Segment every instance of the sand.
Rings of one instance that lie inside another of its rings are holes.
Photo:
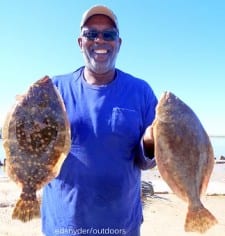
[[[18,220],[12,220],[11,217],[12,212],[16,202],[20,194],[20,189],[11,181],[7,178],[1,178],[0,181],[0,236],[41,236],[41,230],[40,219],[35,219],[27,223],[24,223]],[[40,193],[38,193],[38,198],[40,195]]]
[[[186,215],[187,209],[187,204],[178,198],[173,194],[157,194],[152,197],[147,206],[145,206],[144,213],[144,222],[142,228],[142,235],[145,236],[193,236],[202,235],[198,233],[188,233],[184,231],[184,223]],[[225,234],[225,196],[208,196],[201,199],[206,208],[211,211],[217,219],[219,223],[215,226],[214,226],[203,235],[205,236],[221,236]]]
[[[159,175],[157,168],[152,170],[143,172],[142,181],[148,185],[151,181],[154,189],[154,193],[152,196],[150,189],[143,194],[144,210],[144,222],[141,229],[142,236],[192,236],[203,235],[196,233],[188,233],[184,232],[184,223],[187,210],[187,204],[181,200],[175,195],[173,193]],[[42,236],[40,219],[33,220],[27,223],[23,223],[17,220],[12,220],[11,217],[12,211],[16,201],[20,193],[20,189],[12,182],[7,178],[0,178],[0,235],[3,236]],[[214,214],[219,223],[206,232],[203,236],[220,236],[225,234],[225,168],[225,164],[216,164],[207,191],[207,195],[202,198],[202,201],[206,208]],[[41,191],[37,194],[41,197]]]
[[[186,236],[203,235],[201,234],[192,232],[188,232],[188,233],[184,231],[184,224],[186,216],[187,210],[187,203],[178,198],[172,191],[168,186],[162,179],[156,167],[153,171],[144,171],[142,175],[142,180],[147,182],[150,180],[153,186],[154,192],[154,196],[147,196],[144,200],[145,203],[144,208],[144,222],[142,226],[142,236]],[[204,236],[221,236],[225,234],[225,163],[221,161],[222,162],[216,162],[208,186],[205,196],[203,196],[201,200],[204,205],[218,220],[218,224],[213,227],[204,234]]]

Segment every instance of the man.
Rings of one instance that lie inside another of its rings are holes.
[[[72,144],[70,153],[64,162],[59,176],[46,186],[43,191],[42,214],[43,233],[48,236],[59,235],[119,235],[136,236],[140,235],[140,226],[143,220],[140,188],[140,182],[141,169],[147,169],[155,166],[152,134],[150,126],[154,118],[157,100],[150,86],[144,81],[134,77],[115,68],[116,58],[120,48],[122,40],[119,36],[119,29],[117,19],[113,12],[104,6],[95,6],[85,12],[81,21],[81,32],[78,42],[84,57],[85,65],[72,73],[52,78],[63,98],[71,125]],[[148,132],[144,133],[148,126]]]

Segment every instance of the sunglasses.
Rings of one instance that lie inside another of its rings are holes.
[[[89,40],[93,41],[99,37],[99,35],[100,33],[104,41],[115,41],[118,37],[118,31],[114,30],[110,30],[98,31],[93,29],[91,30],[85,30],[82,35],[83,36],[87,38]]]

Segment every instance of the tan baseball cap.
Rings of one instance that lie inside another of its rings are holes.
[[[80,25],[81,29],[85,24],[86,22],[91,16],[100,14],[103,15],[104,15],[110,18],[114,23],[117,29],[118,30],[119,30],[118,25],[118,21],[116,15],[111,11],[113,10],[111,10],[105,6],[101,5],[97,5],[92,7],[91,8],[84,12],[83,16],[82,17]]]

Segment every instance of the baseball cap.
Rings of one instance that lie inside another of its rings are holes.
[[[105,6],[101,5],[97,5],[92,7],[91,8],[84,12],[83,16],[82,17],[80,25],[81,29],[85,24],[86,22],[91,16],[100,14],[103,15],[104,15],[110,18],[114,23],[117,29],[118,30],[119,30],[118,27],[118,21],[116,15],[113,13],[114,12]]]

